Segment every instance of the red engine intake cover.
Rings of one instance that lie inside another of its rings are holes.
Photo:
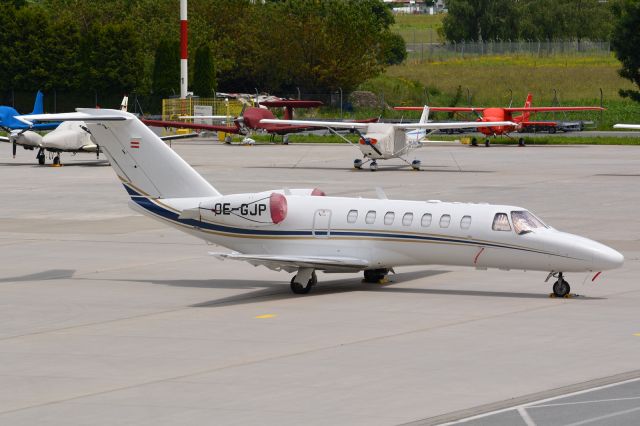
[[[270,196],[270,212],[272,221],[275,225],[281,222],[286,218],[288,209],[286,197],[284,195],[277,193],[272,193]]]

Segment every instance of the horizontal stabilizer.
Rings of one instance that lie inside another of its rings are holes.
[[[299,268],[310,268],[327,271],[337,271],[354,272],[362,270],[369,266],[368,261],[360,259],[343,257],[296,256],[290,255],[259,255],[241,254],[236,252],[228,253],[218,253],[210,252],[209,254],[223,260],[229,259],[246,261],[256,266],[262,265],[275,270],[284,270],[289,272],[293,272]]]
[[[615,124],[613,127],[617,129],[623,129],[640,130],[640,125],[632,124]]]
[[[50,122],[73,121],[123,121],[129,118],[115,110],[92,110],[91,114],[86,113],[79,109],[78,112],[72,113],[44,114],[39,114],[16,116],[15,118],[26,124],[31,125],[35,122]]]
[[[9,143],[10,141],[10,139],[8,137],[0,136],[0,142],[5,142]]]

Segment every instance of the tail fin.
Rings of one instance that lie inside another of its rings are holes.
[[[43,102],[43,94],[39,89],[38,91],[35,100],[32,114],[42,114],[44,113]]]
[[[429,107],[426,105],[425,105],[419,122],[420,124],[424,124],[428,123],[429,119]]]
[[[529,92],[524,105],[525,110],[532,107],[532,94],[530,93]],[[522,121],[526,121],[525,122],[530,120],[530,113],[528,112],[526,112],[522,114]]]
[[[32,121],[84,121],[102,151],[108,158],[114,170],[124,184],[130,195],[141,195],[153,198],[172,198],[213,197],[222,195],[133,114],[116,110],[79,108],[77,113],[57,114],[46,114],[38,116],[24,116],[20,119]]]

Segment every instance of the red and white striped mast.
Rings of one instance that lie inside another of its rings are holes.
[[[187,95],[188,81],[188,32],[187,9],[187,0],[180,0],[180,43],[181,51],[180,70],[181,74],[180,91],[180,95],[181,99],[186,99]]]

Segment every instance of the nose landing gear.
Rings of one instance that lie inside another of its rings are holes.
[[[553,293],[549,295],[552,297],[566,298],[570,297],[570,291],[571,291],[569,283],[564,279],[562,272],[555,273],[551,272],[547,278],[546,282],[552,276],[558,279],[553,285]]]

